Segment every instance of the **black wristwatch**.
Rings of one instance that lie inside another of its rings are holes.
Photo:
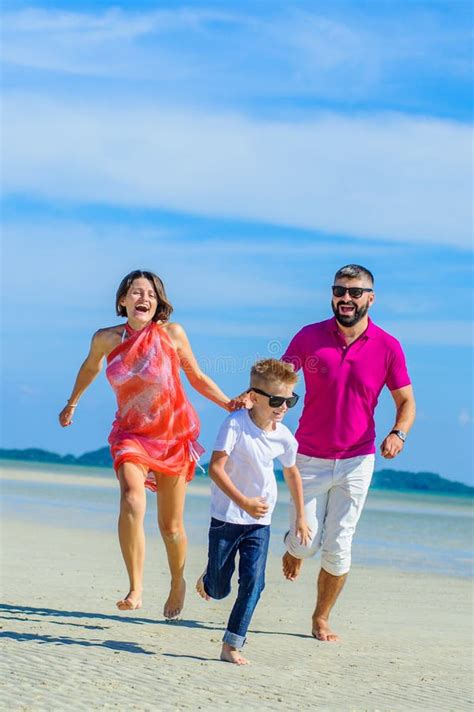
[[[390,434],[394,434],[398,436],[402,441],[403,442],[405,442],[407,438],[407,433],[401,430],[400,430],[395,429],[391,431]]]

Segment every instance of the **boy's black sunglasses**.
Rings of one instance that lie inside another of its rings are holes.
[[[276,408],[281,407],[285,402],[288,408],[294,407],[298,401],[299,397],[296,393],[293,393],[291,397],[285,398],[286,397],[272,395],[260,389],[256,388],[250,388],[247,392],[253,391],[257,393],[265,396],[269,398],[269,405]]]
[[[339,298],[345,296],[346,292],[348,292],[351,298],[359,299],[365,292],[373,292],[373,288],[367,288],[351,287],[347,288],[342,286],[334,285],[332,288],[333,297],[334,296]]]

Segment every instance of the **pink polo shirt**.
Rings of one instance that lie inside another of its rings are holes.
[[[348,347],[334,317],[325,321],[305,326],[293,338],[282,359],[293,364],[296,370],[303,369],[306,391],[303,411],[296,434],[300,453],[308,456],[332,459],[342,459],[375,453],[375,432],[374,413],[380,392],[385,384],[392,391],[409,385],[410,381],[402,348],[398,341],[373,323],[370,319],[366,331]]]

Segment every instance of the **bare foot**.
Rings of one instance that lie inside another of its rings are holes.
[[[177,583],[171,585],[169,596],[164,606],[163,613],[164,617],[169,620],[176,619],[183,609],[186,590],[186,584],[183,578]]]
[[[295,580],[299,574],[303,563],[303,560],[295,557],[288,552],[286,552],[282,558],[283,573],[286,578],[291,581]]]
[[[245,665],[249,664],[249,661],[241,655],[238,649],[226,643],[223,643],[220,658],[223,661],[239,665]]]
[[[205,600],[210,600],[211,597],[209,596],[205,590],[203,580],[206,570],[201,574],[201,575],[197,581],[195,587],[198,594]]]
[[[126,597],[116,602],[116,605],[119,610],[136,610],[141,608],[142,604],[141,593],[134,590],[130,590]]]
[[[327,620],[319,617],[317,618],[313,618],[312,635],[317,639],[321,641],[331,642],[335,642],[339,641],[339,636],[330,629],[329,625]]]

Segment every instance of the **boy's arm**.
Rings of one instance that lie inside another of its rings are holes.
[[[224,451],[213,451],[209,467],[209,474],[212,480],[224,493],[228,497],[239,507],[245,511],[253,518],[259,519],[265,516],[268,510],[268,506],[262,497],[249,498],[243,495],[237,487],[235,486],[225,470],[225,465],[228,459],[228,454]]]
[[[307,525],[304,510],[304,505],[303,490],[301,478],[299,471],[296,465],[282,468],[285,480],[295,505],[296,513],[296,526],[295,524],[296,534],[304,546],[309,542],[311,531]]]

